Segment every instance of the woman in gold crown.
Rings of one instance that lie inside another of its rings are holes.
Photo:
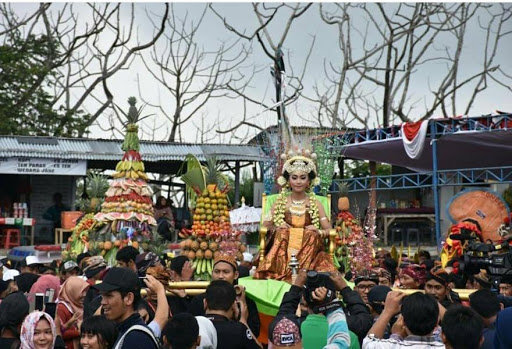
[[[267,249],[259,253],[265,253],[263,262],[259,265],[253,278],[264,279],[291,280],[291,271],[289,267],[290,255],[295,254],[299,262],[299,269],[323,271],[332,271],[336,270],[328,253],[324,252],[324,240],[328,235],[328,231],[331,227],[329,220],[322,205],[317,199],[311,188],[318,183],[314,154],[305,151],[304,155],[290,156],[283,165],[282,175],[278,179],[278,184],[283,188],[271,210],[271,217],[264,222],[269,232],[267,239]]]

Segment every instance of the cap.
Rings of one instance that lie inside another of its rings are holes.
[[[135,260],[136,267],[138,272],[143,275],[149,267],[153,267],[160,263],[160,259],[159,258],[155,253],[151,252],[147,252],[138,255]]]
[[[379,283],[379,277],[377,273],[371,270],[365,269],[364,269],[357,272],[356,273],[354,280],[355,285],[356,285],[363,281],[369,281],[373,282],[378,285]]]
[[[291,347],[297,344],[301,344],[301,338],[299,324],[291,318],[285,315],[282,315],[275,318],[271,323],[268,331],[269,339],[274,346],[281,347]]]
[[[87,278],[93,277],[95,275],[105,268],[106,268],[106,264],[105,261],[102,256],[95,256],[91,257],[88,257],[84,258],[82,262],[83,270],[84,273]]]
[[[387,286],[381,285],[377,285],[372,288],[368,293],[368,301],[369,303],[373,303],[384,302],[388,293],[391,291],[391,288]]]
[[[49,258],[38,256],[27,256],[26,259],[26,265],[28,266],[38,264],[48,264],[52,262],[53,260]]]
[[[139,280],[137,274],[130,269],[117,267],[112,267],[105,276],[102,282],[93,286],[101,292],[108,292],[121,289],[131,291],[137,292],[140,288]]]
[[[220,262],[224,262],[230,264],[234,269],[236,271],[238,267],[235,257],[227,254],[219,254],[214,260],[213,266]]]
[[[4,270],[3,276],[3,280],[6,281],[10,280],[14,280],[15,277],[21,274],[20,273],[18,270],[14,269],[6,269],[8,270]]]
[[[492,284],[492,283],[485,269],[481,269],[479,274],[474,275],[475,282],[476,281],[482,286],[485,288],[491,288]]]
[[[71,260],[62,264],[62,267],[63,271],[68,272],[74,269],[80,270],[79,269],[78,264],[75,262]]]

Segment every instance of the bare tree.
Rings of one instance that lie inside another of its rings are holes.
[[[9,4],[1,4],[0,10],[3,20],[0,35],[5,35],[15,30],[19,30],[26,36],[38,35],[48,39],[48,45],[52,45],[44,62],[44,68],[32,85],[17,102],[18,108],[30,100],[34,91],[42,86],[48,86],[52,91],[54,109],[61,110],[67,115],[82,113],[87,121],[77,136],[82,136],[88,127],[92,125],[106,109],[113,106],[114,95],[107,85],[110,79],[118,72],[129,67],[134,55],[154,45],[163,32],[169,9],[168,4],[164,4],[163,15],[154,15],[161,20],[151,38],[141,44],[135,36],[135,4],[127,5],[106,3],[74,4],[65,3],[61,4],[44,3],[32,14],[20,19]],[[56,126],[54,133],[59,136],[69,119],[65,117],[61,119],[60,124]],[[129,16],[126,26],[124,16]],[[89,109],[86,114],[83,109]]]
[[[380,126],[387,126],[397,118],[401,121],[407,121],[413,118],[427,119],[440,110],[445,117],[456,115],[462,110],[467,114],[474,103],[476,96],[486,88],[489,79],[498,80],[494,72],[500,72],[503,78],[508,76],[495,62],[497,53],[506,36],[510,35],[505,23],[510,23],[511,7],[503,4],[489,5],[468,3],[452,4],[417,3],[413,4],[349,4],[320,5],[320,15],[324,22],[338,27],[338,42],[341,53],[341,62],[335,63],[326,60],[324,66],[327,83],[317,83],[314,88],[314,97],[309,98],[318,104],[317,118],[321,121],[327,119],[334,126],[348,126],[351,122],[358,121],[365,126],[377,126],[368,124],[375,119]],[[476,23],[487,33],[482,44],[483,56],[479,70],[471,74],[466,73],[462,68],[464,58],[467,27]],[[411,86],[416,83],[426,85],[425,80],[428,70],[442,76],[429,82],[430,97],[415,98]],[[465,107],[461,109],[457,98],[463,89],[473,84],[473,92],[466,99]],[[420,110],[421,101],[425,106]]]
[[[284,3],[278,4],[252,3],[252,13],[256,17],[258,26],[250,31],[235,28],[228,21],[211,3],[210,7],[214,14],[221,20],[227,29],[241,39],[251,42],[257,41],[259,47],[272,64],[271,72],[276,86],[275,99],[269,103],[268,101],[261,101],[251,95],[247,84],[237,86],[232,84],[228,86],[236,95],[244,100],[244,111],[242,119],[227,129],[216,131],[220,133],[233,132],[242,126],[260,128],[256,116],[247,116],[246,102],[268,110],[276,111],[278,121],[286,117],[285,106],[294,102],[299,98],[304,87],[302,82],[305,74],[308,61],[314,46],[315,39],[313,37],[309,48],[306,59],[300,71],[296,74],[292,64],[288,64],[288,71],[285,71],[284,62],[284,49],[286,40],[295,21],[305,13],[311,7],[313,3],[301,4],[303,3],[292,4]],[[271,35],[268,27],[272,24],[276,25],[278,14],[282,14],[285,20],[280,23],[284,23],[281,27],[279,36],[275,37]],[[285,84],[287,91],[283,94]]]
[[[173,6],[167,22],[168,28],[164,34],[164,40],[152,48],[150,58],[142,58],[148,72],[158,83],[166,94],[153,98],[143,91],[139,91],[140,96],[148,105],[157,109],[166,119],[164,126],[168,129],[166,137],[167,141],[182,141],[183,137],[181,131],[184,124],[192,120],[195,115],[207,116],[201,113],[208,102],[216,98],[225,97],[230,93],[228,86],[243,78],[237,68],[242,65],[249,52],[243,46],[239,49],[238,40],[230,43],[222,42],[216,47],[210,51],[201,48],[197,41],[197,34],[207,11],[206,5],[197,21],[190,20],[188,11],[183,18],[178,18]]]

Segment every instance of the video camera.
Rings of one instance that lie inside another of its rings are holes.
[[[496,289],[503,275],[512,273],[512,251],[509,244],[512,240],[512,237],[510,237],[500,244],[481,243],[475,237],[468,234],[453,234],[449,236],[452,240],[468,241],[465,251],[459,260],[459,268],[461,272],[467,275],[471,275],[478,274],[481,269],[485,269],[491,277],[492,287]]]
[[[331,278],[329,273],[311,270],[307,272],[307,277],[304,292],[304,297],[308,305],[312,308],[315,313],[323,313],[330,309],[336,308],[341,306],[340,302],[336,300],[336,288]],[[327,290],[327,294],[325,298],[321,301],[315,300],[312,296],[312,292],[319,287],[325,287]]]

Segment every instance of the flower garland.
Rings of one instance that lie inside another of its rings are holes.
[[[274,209],[274,213],[273,222],[275,227],[279,227],[285,224],[285,213],[286,209],[287,199],[289,192],[286,187],[283,187],[276,202],[276,205]],[[308,212],[312,220],[312,224],[318,229],[320,229],[320,225],[319,210],[315,194],[312,191],[308,193],[309,201],[309,208]]]
[[[312,221],[312,225],[314,225],[318,230],[320,227],[319,210],[315,194],[312,190],[309,193],[309,213]]]

